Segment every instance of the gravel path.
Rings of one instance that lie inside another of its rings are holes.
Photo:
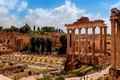
[[[99,72],[98,72],[91,74],[81,77],[66,78],[65,80],[91,80],[91,79],[95,80],[99,78],[104,76],[105,74],[109,74],[109,69],[112,67],[110,66],[105,69]]]

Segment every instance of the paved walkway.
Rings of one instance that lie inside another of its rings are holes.
[[[5,76],[1,75],[0,76],[0,80],[13,80]]]
[[[81,77],[66,78],[65,80],[91,80],[91,79],[95,80],[99,78],[104,76],[105,74],[109,74],[109,69],[112,67],[110,66],[105,69],[99,72],[98,72],[91,74]]]
[[[36,76],[30,76],[28,77],[19,79],[22,80],[36,80]]]

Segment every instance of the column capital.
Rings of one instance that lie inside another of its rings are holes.
[[[75,32],[75,29],[71,29],[72,32]]]
[[[100,28],[101,29],[105,27],[102,26],[98,28]]]
[[[104,28],[107,28],[107,26],[104,26]]]

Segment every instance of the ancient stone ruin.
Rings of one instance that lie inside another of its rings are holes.
[[[71,24],[67,24],[65,25],[67,29],[67,58],[68,56],[67,61],[66,67],[70,69],[70,70],[73,69],[77,68],[77,65],[80,65],[80,63],[85,64],[98,64],[103,61],[100,61],[100,58],[105,58],[104,57],[105,54],[106,56],[106,48],[107,48],[106,44],[107,28],[107,27],[103,20],[96,20],[91,21],[88,17],[82,17],[75,22]],[[99,35],[99,46],[97,50],[96,49],[96,35]],[[100,33],[98,34],[96,34],[96,29],[97,27],[100,31]],[[89,34],[88,31],[90,28],[92,32],[92,34]],[[86,30],[85,31],[85,33],[82,33],[82,29]],[[76,34],[76,30],[78,30],[78,34]],[[89,37],[89,35],[91,39],[91,43]],[[101,59],[103,60],[105,59]],[[103,64],[102,62],[101,64]],[[76,62],[77,61],[79,62]]]
[[[113,78],[112,80],[120,80],[119,75],[120,77],[120,10],[116,9],[118,8],[113,8],[111,11],[111,17],[110,18],[111,22],[112,36],[112,55],[111,53],[112,60],[111,58],[112,70],[111,71]]]

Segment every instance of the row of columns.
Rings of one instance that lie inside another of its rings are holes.
[[[118,20],[113,18],[113,20],[111,17],[111,21],[112,35],[112,53],[111,57],[112,57],[111,61],[113,70],[112,75],[112,80],[120,80],[118,79],[117,78],[116,76],[118,75],[117,70],[119,70],[120,66],[120,61],[119,60],[120,56],[119,58],[120,54],[119,56],[120,50],[119,51],[120,47],[120,38],[119,40],[120,36],[120,25],[118,21]]]
[[[77,48],[78,52],[79,55],[80,52],[82,47],[81,44],[81,32],[82,28],[79,28],[78,31],[78,44],[76,44],[76,38],[74,37],[76,37],[75,33],[75,29],[68,29],[67,32],[67,53],[70,54],[75,54],[76,52],[75,46],[78,45],[78,50]],[[106,52],[106,38],[107,34],[106,36],[107,32],[107,31],[106,27],[107,28],[105,25],[104,27],[100,27],[100,51],[101,49],[103,53],[104,51],[104,55]],[[93,33],[92,38],[92,52],[94,56],[95,54],[95,39],[96,35],[95,34],[95,28],[97,27],[93,27],[92,30],[92,35]],[[89,28],[85,28],[85,53],[88,53],[88,35],[89,37],[88,30]]]

